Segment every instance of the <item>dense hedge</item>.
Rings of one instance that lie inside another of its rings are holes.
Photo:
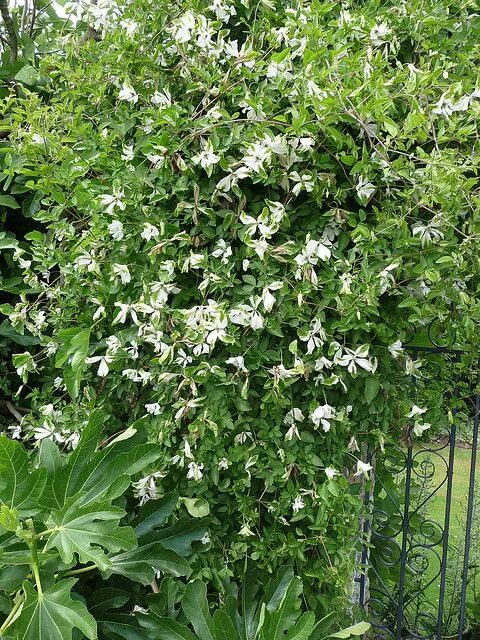
[[[401,347],[433,321],[457,334],[457,343],[478,347],[478,118],[480,107],[476,62],[480,25],[470,1],[350,2],[170,2],[134,1],[107,27],[101,41],[68,39],[64,53],[43,60],[40,72],[46,89],[40,96],[25,85],[4,104],[13,131],[3,157],[4,183],[38,227],[19,240],[13,254],[27,288],[21,300],[1,307],[16,331],[37,337],[40,346],[18,347],[12,361],[18,376],[18,403],[32,408],[14,434],[36,442],[48,437],[71,448],[93,407],[109,414],[109,434],[142,420],[163,457],[136,489],[142,501],[178,488],[191,514],[212,514],[202,574],[215,579],[242,566],[246,557],[268,571],[292,560],[315,588],[305,592],[313,605],[326,609],[350,592],[361,482],[368,473],[364,450],[398,436],[412,415],[418,435],[443,412],[434,402],[422,416],[414,414],[408,379],[422,370]]]

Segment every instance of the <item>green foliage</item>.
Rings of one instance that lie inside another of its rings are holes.
[[[147,585],[154,583],[157,572],[187,577],[192,571],[185,557],[192,554],[192,542],[201,540],[205,533],[203,520],[180,519],[169,526],[164,525],[178,503],[173,493],[164,500],[156,500],[138,508],[127,507],[131,502],[131,477],[145,470],[158,456],[151,444],[145,451],[145,436],[140,429],[131,429],[128,435],[99,446],[99,436],[107,416],[95,413],[91,417],[75,450],[63,457],[55,444],[45,441],[38,452],[27,452],[19,442],[0,436],[0,571],[1,610],[5,615],[0,630],[0,637],[12,637],[16,640],[72,640],[74,628],[91,640],[97,639],[97,622],[100,627],[107,621],[123,628],[138,628],[130,612],[141,596],[134,584]],[[105,599],[93,600],[96,608],[103,602],[102,611],[89,612],[88,596],[95,582]],[[109,615],[122,605],[124,619]]]
[[[173,608],[167,611],[167,601],[175,602],[177,596],[171,592],[171,583],[167,580],[163,582],[159,595],[149,599],[150,612],[139,614],[140,625],[147,630],[148,638],[170,640],[269,640],[327,640],[327,638],[349,638],[362,635],[370,628],[367,623],[359,623],[337,632],[332,631],[332,616],[316,622],[314,612],[302,613],[302,580],[294,575],[291,569],[283,568],[275,580],[270,583],[261,596],[257,593],[258,585],[244,583],[241,594],[237,595],[235,587],[231,584],[223,605],[216,609],[212,615],[209,608],[206,586],[199,580],[188,583],[181,597],[181,610]],[[248,576],[246,580],[250,581],[253,576]]]
[[[30,227],[14,239],[5,235],[9,279],[1,284],[9,296],[2,306],[14,352],[3,385],[26,413],[11,432],[34,448],[47,438],[68,450],[76,443],[94,407],[111,415],[102,438],[142,421],[158,455],[148,475],[137,480],[136,496],[143,501],[177,491],[192,517],[209,512],[212,520],[206,554],[194,569],[217,584],[227,575],[238,575],[247,558],[268,574],[290,562],[304,578],[306,601],[319,614],[344,608],[351,592],[363,485],[369,470],[362,453],[404,435],[416,438],[438,420],[449,420],[442,394],[456,368],[442,371],[435,391],[427,391],[421,381],[425,365],[403,347],[415,335],[416,344],[425,344],[431,322],[452,346],[470,347],[462,369],[469,369],[479,350],[478,118],[480,110],[476,55],[480,27],[472,0],[413,0],[409,3],[249,0],[166,2],[135,0],[105,11],[102,41],[70,35],[62,41],[62,52],[41,59],[38,70],[45,82],[40,93],[29,88],[26,68],[19,96],[12,91],[2,105],[9,136],[2,146],[2,188],[15,201]],[[41,508],[54,510],[49,528],[70,517],[65,503],[77,495],[82,516],[95,504],[118,499],[129,483],[131,457],[119,453],[113,485],[105,487],[101,480],[114,469],[106,446],[97,465],[80,475],[74,461],[60,468],[49,458],[55,483],[42,494]],[[115,509],[95,521],[85,543],[115,522]],[[411,378],[417,378],[420,414],[412,412]],[[135,550],[117,550],[117,566],[126,567]],[[56,541],[66,559],[72,552],[58,534]],[[149,544],[168,540],[156,531]],[[136,571],[144,582],[146,566]]]
[[[41,594],[35,590],[28,581],[23,586],[25,598],[20,615],[15,625],[15,637],[22,640],[71,640],[74,627],[81,630],[85,637],[93,640],[97,637],[95,620],[89,613],[84,604],[71,598],[71,590],[76,581],[73,577],[62,581],[54,585]]]

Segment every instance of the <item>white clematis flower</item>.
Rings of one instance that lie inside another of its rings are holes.
[[[331,422],[336,416],[336,409],[328,404],[318,406],[310,415],[310,418],[316,427],[322,426],[323,431],[328,432],[331,427]]]
[[[207,173],[207,175],[211,175],[212,171],[212,167],[220,161],[220,156],[214,152],[213,145],[209,139],[204,146],[203,150],[198,154],[192,157],[192,162],[201,166]]]
[[[117,276],[119,276],[122,284],[128,284],[131,280],[131,275],[127,265],[115,263],[112,266],[113,273]]]
[[[412,418],[416,416],[424,414],[427,410],[426,408],[422,408],[416,405],[413,405],[410,411],[407,415],[408,418]]]
[[[188,468],[187,479],[192,479],[196,481],[200,481],[202,479],[203,475],[202,471],[205,466],[201,463],[199,464],[193,461],[189,463]]]
[[[292,509],[295,515],[295,513],[296,513],[305,507],[305,503],[302,497],[301,496],[297,496],[294,501],[292,505]]]
[[[356,190],[358,197],[362,204],[367,204],[375,192],[377,188],[364,177],[360,177],[356,186]]]
[[[431,427],[431,423],[423,423],[419,421],[415,421],[414,424],[413,428],[413,432],[417,437],[421,437],[426,430],[427,430]]]
[[[108,230],[113,239],[117,241],[122,240],[124,236],[124,230],[122,222],[121,222],[117,220],[113,220],[108,226]]]
[[[138,102],[138,95],[129,82],[125,81],[122,86],[122,88],[119,93],[118,97],[120,100],[129,102],[135,104]]]
[[[335,478],[335,476],[339,475],[339,471],[337,470],[333,467],[328,467],[326,468],[325,469],[325,473],[328,479],[331,480]]]
[[[365,479],[369,477],[368,473],[374,469],[370,463],[366,463],[358,459],[357,464],[357,470],[355,474],[353,475],[358,476],[364,475]]]
[[[107,354],[104,356],[95,356],[86,358],[85,361],[88,364],[97,363],[98,361],[99,365],[97,372],[98,376],[105,377],[109,372],[109,364],[113,361],[113,357]]]
[[[143,225],[143,229],[141,233],[141,237],[147,241],[148,241],[159,236],[159,230],[156,226],[149,223],[144,223]]]

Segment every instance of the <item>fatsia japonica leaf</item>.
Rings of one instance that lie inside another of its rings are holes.
[[[265,611],[265,620],[260,636],[262,640],[278,640],[283,639],[284,633],[294,625],[300,614],[301,602],[299,597],[302,591],[302,582],[300,578],[296,576],[291,579],[278,606],[272,611]]]
[[[365,622],[361,622],[354,625],[344,629],[340,631],[327,636],[327,638],[346,639],[350,638],[354,636],[357,637],[362,635],[367,632],[370,628],[370,624]]]
[[[188,584],[186,588],[182,603],[183,612],[192,625],[197,635],[200,640],[215,640],[213,619],[210,613],[206,593],[206,587],[204,583],[198,579],[193,582]]]
[[[133,615],[123,614],[110,614],[107,619],[100,618],[99,623],[99,627],[103,637],[113,640],[148,640],[147,631],[141,627],[139,625],[136,619]]]
[[[142,620],[142,624],[148,629],[148,637],[154,639],[162,638],[162,640],[198,640],[198,636],[191,632],[186,626],[179,623],[175,620],[171,618],[151,615]]]
[[[231,617],[223,609],[218,609],[213,616],[213,624],[215,636],[215,640],[219,640],[223,638],[228,638],[228,640],[240,640],[240,635]]]
[[[45,549],[57,548],[64,563],[71,563],[76,554],[81,563],[93,562],[102,570],[107,569],[111,564],[104,551],[112,553],[122,550],[133,549],[136,544],[136,538],[133,530],[129,527],[119,527],[119,521],[126,514],[121,508],[113,506],[108,502],[99,503],[89,506],[82,506],[82,494],[67,500],[63,508],[52,512],[47,524],[53,531],[48,538]]]
[[[205,521],[196,519],[186,518],[181,518],[169,527],[164,529],[156,530],[149,534],[144,535],[140,537],[142,543],[157,541],[161,542],[164,547],[171,549],[181,555],[189,555],[192,551],[192,543],[201,540],[207,531],[207,527]]]
[[[16,509],[19,515],[31,515],[38,510],[38,503],[46,482],[46,469],[39,469],[29,470],[29,455],[20,443],[4,436],[0,436],[0,503]]]
[[[309,640],[315,624],[315,616],[313,612],[307,612],[301,616],[294,626],[289,629],[285,637],[285,640]]]
[[[96,623],[93,617],[82,602],[71,598],[71,589],[77,580],[71,578],[59,582],[45,591],[40,595],[29,582],[24,582],[25,601],[20,616],[16,621],[13,628],[15,640],[71,640],[73,629],[78,629],[90,640],[95,640],[97,636]]]
[[[86,465],[76,484],[76,490],[84,492],[84,502],[89,503],[106,497],[113,499],[121,495],[130,484],[130,477],[142,470],[149,464],[158,459],[160,451],[150,444],[140,444],[126,451],[118,450],[125,447],[125,443],[122,441],[110,447],[97,452],[90,463]]]
[[[67,498],[77,493],[76,486],[79,477],[83,471],[86,460],[89,460],[96,450],[101,436],[103,424],[108,416],[100,411],[95,411],[91,415],[88,423],[82,433],[79,443],[72,453],[70,453],[66,461],[62,467],[54,469],[54,473],[50,477],[50,481],[45,492],[41,498],[41,502],[42,506],[52,509],[57,508],[61,508],[64,504]]]
[[[84,505],[107,499],[111,500],[123,494],[130,484],[130,477],[139,472],[159,457],[159,450],[145,442],[145,434],[140,430],[132,429],[130,438],[118,440],[111,445],[98,448],[102,433],[102,426],[108,416],[97,410],[91,416],[77,447],[68,457],[63,467],[55,468],[51,481],[51,486],[41,500],[43,506],[50,509],[61,508],[67,499],[82,492]]]
[[[135,529],[136,535],[140,537],[164,524],[166,520],[171,514],[175,508],[178,502],[178,495],[175,491],[163,497],[161,500],[155,500],[147,501],[140,509],[138,514],[131,524]]]
[[[175,576],[182,576],[190,574],[190,567],[188,562],[181,556],[170,549],[165,548],[161,543],[155,542],[127,552],[109,557],[110,565],[107,572],[107,576],[113,573],[122,575],[147,586],[154,579],[156,571],[160,571],[169,573]]]

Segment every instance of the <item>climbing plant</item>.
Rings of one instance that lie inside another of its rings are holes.
[[[45,97],[27,87],[9,97],[9,138],[3,149],[3,186],[16,185],[9,206],[22,203],[29,190],[28,214],[39,226],[3,247],[26,289],[0,307],[13,331],[32,343],[18,344],[9,367],[16,404],[27,411],[20,423],[12,419],[9,433],[35,447],[48,438],[66,449],[74,447],[93,407],[100,407],[111,416],[106,434],[125,429],[143,417],[158,459],[138,493],[139,500],[159,497],[175,488],[191,512],[211,513],[210,533],[200,565],[202,576],[217,581],[240,570],[247,559],[268,573],[289,562],[304,574],[306,600],[321,611],[345,602],[351,590],[361,488],[371,470],[364,452],[408,431],[424,438],[439,406],[436,396],[424,397],[424,406],[412,406],[408,378],[422,375],[422,363],[403,348],[413,335],[420,341],[430,323],[478,352],[478,122],[480,99],[475,56],[480,28],[474,1],[347,2],[270,0],[159,2],[136,1],[104,8],[100,38],[65,37],[60,52],[41,59],[38,72],[45,81]]]

